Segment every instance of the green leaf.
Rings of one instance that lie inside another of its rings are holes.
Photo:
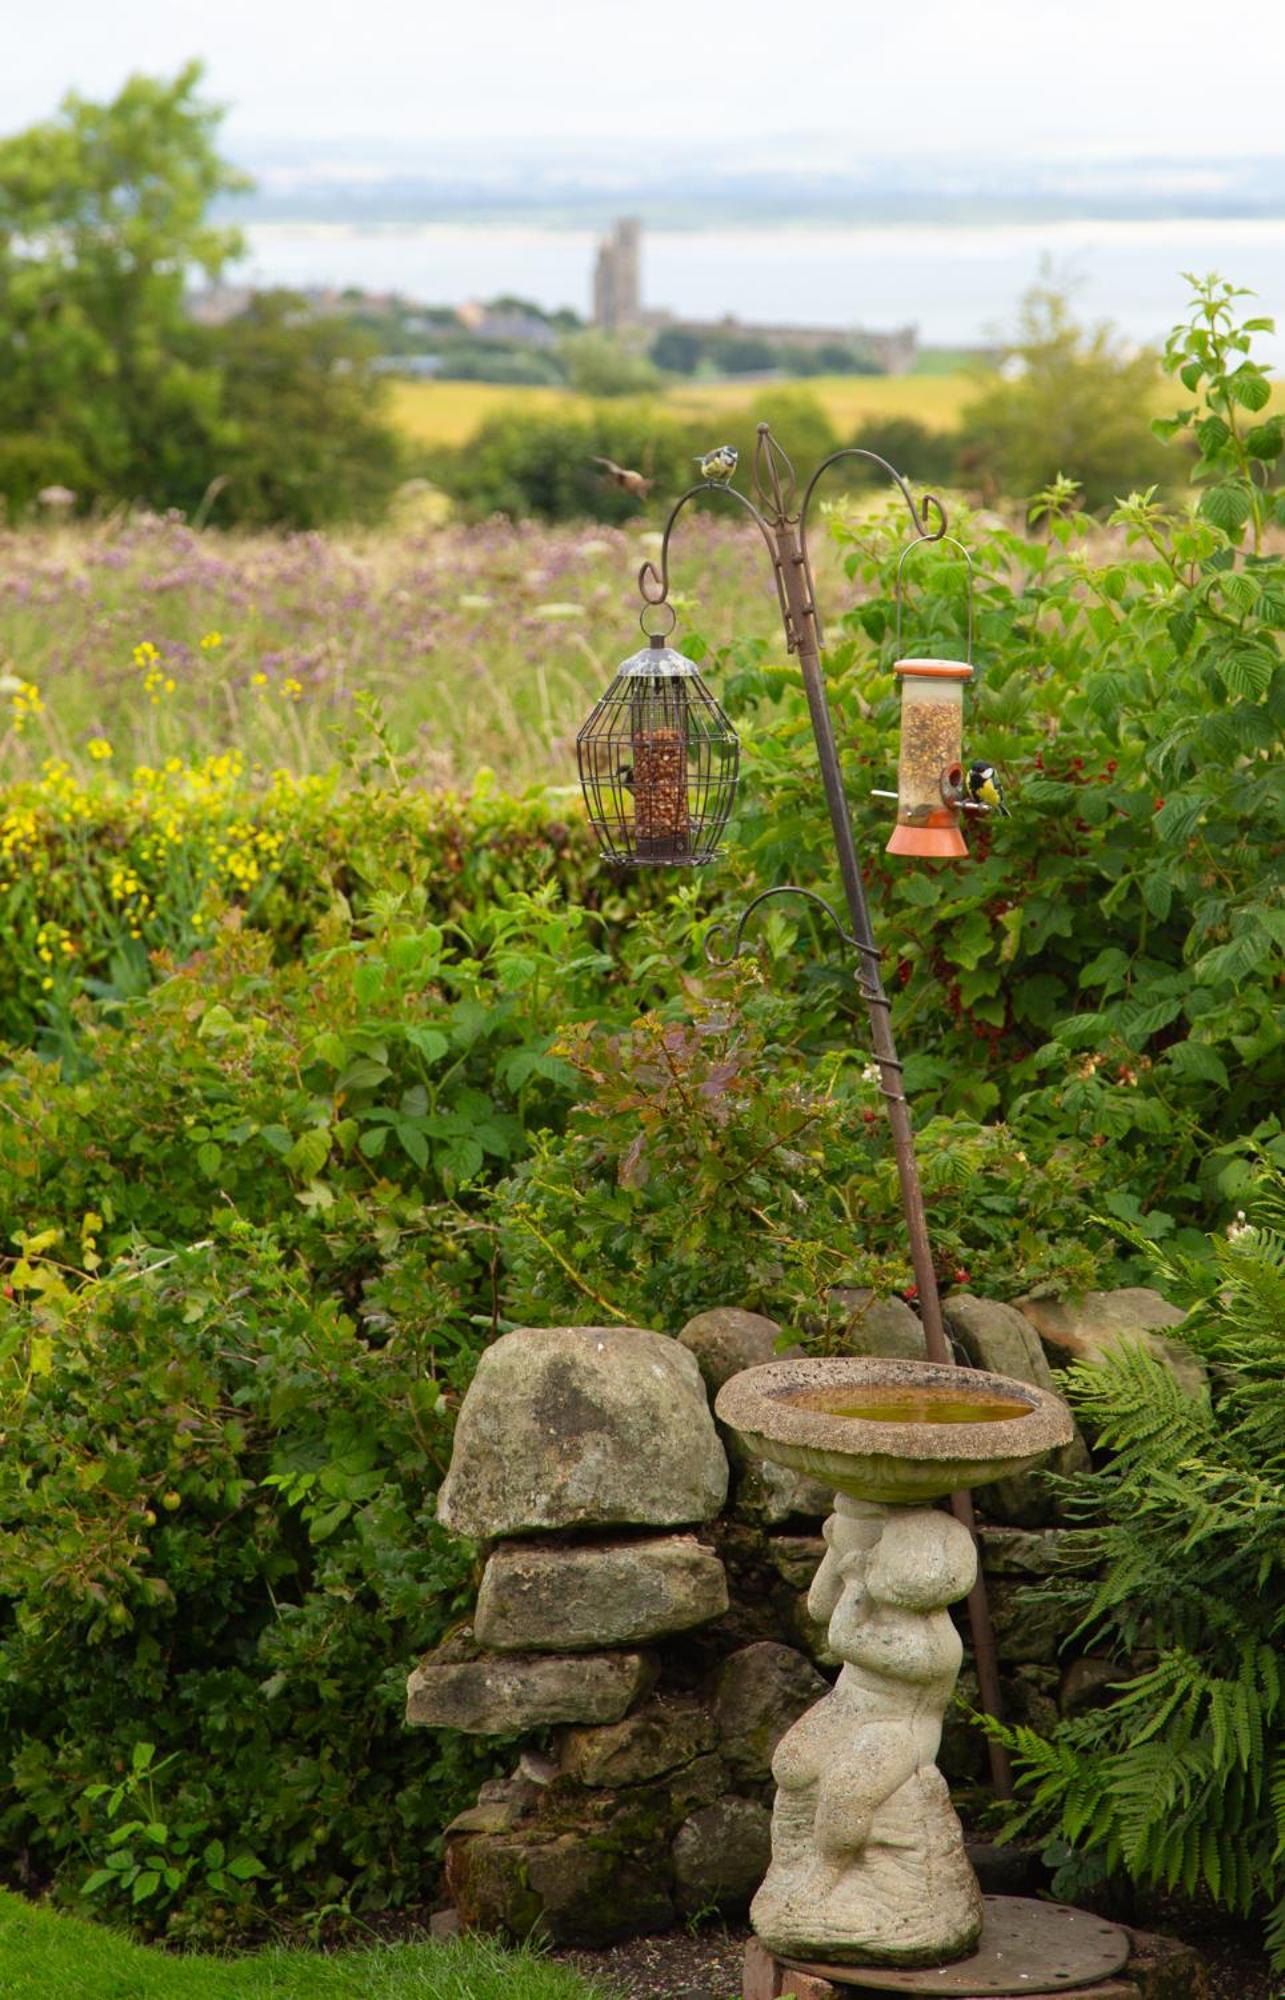
[[[1246,482],[1239,480],[1224,480],[1206,490],[1201,497],[1198,511],[1227,533],[1232,534],[1241,528],[1248,519],[1252,510],[1252,497]]]
[[[1215,654],[1215,663],[1218,674],[1229,694],[1256,700],[1266,693],[1279,663],[1277,656],[1266,647],[1232,642]]]
[[[1261,370],[1253,362],[1246,362],[1231,375],[1227,382],[1227,389],[1232,399],[1250,411],[1259,411],[1269,402],[1271,395],[1271,384]]]
[[[197,1147],[196,1158],[198,1169],[207,1179],[214,1180],[218,1175],[223,1157],[222,1150],[217,1144],[208,1141]]]
[[[81,1893],[88,1896],[96,1894],[100,1889],[117,1881],[116,1871],[106,1868],[101,1868],[92,1872],[81,1886]]]
[[[244,1852],[235,1856],[227,1865],[227,1872],[238,1881],[245,1881],[264,1875],[266,1871],[263,1863],[251,1853]]]
[[[388,1078],[390,1072],[387,1065],[367,1055],[362,1055],[355,1058],[337,1078],[334,1087],[336,1093],[351,1094],[375,1089]]]
[[[1177,794],[1167,800],[1154,817],[1153,825],[1158,836],[1166,844],[1183,845],[1195,831],[1203,816],[1215,803],[1209,793],[1202,792]]]
[[[404,1029],[405,1040],[429,1063],[437,1062],[448,1053],[449,1045],[447,1038],[438,1030],[420,1026],[411,1026]]]
[[[428,1144],[423,1131],[418,1124],[407,1121],[399,1121],[395,1128],[397,1138],[404,1151],[414,1164],[422,1170],[428,1166],[429,1156]]]
[[[1142,885],[1143,900],[1150,914],[1162,922],[1169,916],[1173,900],[1173,884],[1166,872],[1154,871],[1144,876]]]
[[[138,1904],[148,1899],[160,1887],[161,1879],[159,1871],[149,1869],[140,1872],[133,1882],[131,1897],[133,1903]]]
[[[363,1006],[371,1006],[382,996],[387,969],[381,961],[366,959],[359,964],[354,975],[354,989],[357,998]]]
[[[328,1160],[331,1146],[329,1128],[313,1128],[300,1135],[285,1157],[285,1164],[301,1179],[307,1181],[315,1179]]]
[[[1231,1087],[1226,1066],[1222,1059],[1208,1044],[1188,1039],[1174,1045],[1165,1052],[1165,1060],[1175,1075],[1184,1081],[1212,1083],[1225,1090]]]
[[[367,1158],[376,1158],[384,1151],[389,1129],[387,1125],[378,1125],[368,1128],[363,1132],[359,1142],[360,1151]]]
[[[1261,461],[1270,462],[1280,455],[1285,445],[1285,424],[1280,416],[1274,416],[1267,421],[1250,429],[1244,439],[1245,449],[1250,456]]]

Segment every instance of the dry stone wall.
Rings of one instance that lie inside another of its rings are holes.
[[[713,1422],[711,1398],[732,1374],[785,1352],[775,1323],[737,1308],[716,1308],[692,1320],[677,1339],[641,1328],[521,1328],[486,1351],[459,1415],[452,1465],[438,1500],[443,1524],[478,1543],[482,1569],[474,1621],[421,1661],[407,1683],[409,1724],[527,1740],[510,1778],[491,1781],[446,1832],[446,1889],[466,1926],[592,1945],[662,1928],[697,1910],[743,1914],[769,1863],[772,1752],[789,1726],[829,1689],[836,1663],[806,1605],[833,1496],[815,1483],[752,1459]],[[1046,1729],[1062,1713],[1102,1700],[1119,1663],[1065,1653],[1070,1619],[1038,1601],[1038,1587],[1075,1553],[1076,1533],[1058,1520],[1056,1491],[1039,1472],[980,1492],[981,1540],[1010,1718]],[[945,1303],[959,1360],[1051,1387],[1049,1357],[1110,1345],[1132,1326],[1158,1345],[1173,1311],[1155,1294],[1097,1294],[1073,1308],[1027,1300],[1019,1309],[956,1294]],[[852,1352],[922,1355],[922,1326],[905,1304],[850,1295]],[[966,1811],[970,1786],[984,1785],[986,1744],[959,1706],[948,1720],[939,1762]],[[1072,1470],[1088,1462],[1078,1435],[1054,1469]],[[959,1694],[976,1703],[976,1683],[966,1659]],[[1178,1357],[1199,1394],[1198,1368],[1184,1347]]]

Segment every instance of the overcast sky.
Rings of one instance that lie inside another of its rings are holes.
[[[1285,150],[1279,120],[1247,115],[1246,84],[1285,76],[1285,7],[1273,0],[1211,8],[1199,0],[795,0],[426,0],[0,0],[0,129],[12,130],[48,114],[69,86],[93,97],[111,93],[131,69],[166,73],[194,54],[207,60],[210,93],[232,107],[225,134],[231,150],[251,150],[267,141],[489,142],[500,160],[514,140],[614,140],[629,154],[691,142],[752,142],[760,166],[772,136],[812,133],[834,155],[1161,154],[1202,159]]]

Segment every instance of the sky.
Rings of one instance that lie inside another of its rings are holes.
[[[1261,77],[1285,75],[1285,7],[1263,0],[1211,13],[1204,0],[800,0],[449,0],[62,0],[0,0],[0,129],[10,132],[49,114],[68,87],[94,98],[112,93],[131,69],[168,73],[194,54],[208,63],[208,94],[230,106],[224,143],[244,158],[272,145],[434,152],[464,146],[503,158],[529,141],[637,158],[651,149],[740,151],[759,168],[769,163],[773,144],[822,165],[860,158],[1150,155],[1202,161],[1285,149],[1279,123],[1249,116],[1217,20],[1240,25],[1235,58]]]

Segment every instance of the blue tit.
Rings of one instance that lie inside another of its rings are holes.
[[[967,774],[966,785],[968,796],[974,803],[984,805],[1001,816],[1011,816],[1005,803],[1002,786],[994,766],[985,762],[977,761],[970,766]]]
[[[739,455],[737,449],[731,445],[724,444],[696,458],[703,478],[710,482],[727,483],[736,471]]]

